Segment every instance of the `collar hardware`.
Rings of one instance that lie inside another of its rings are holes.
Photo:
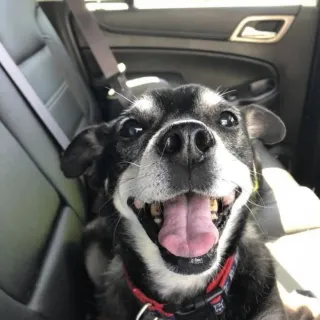
[[[215,289],[211,292],[205,295],[200,296],[195,299],[193,303],[186,306],[182,308],[174,313],[176,320],[194,320],[199,319],[214,320],[218,319],[218,312],[221,313],[224,311],[225,299],[225,295],[223,290],[220,287]],[[218,297],[218,302],[213,304],[211,303]]]
[[[239,255],[237,250],[236,253],[228,258],[219,274],[209,283],[205,293],[197,297],[190,302],[184,305],[170,304],[161,304],[145,296],[138,288],[134,287],[126,273],[127,282],[132,292],[142,306],[135,320],[140,320],[152,317],[151,319],[176,320],[196,320],[200,319],[211,320],[218,320],[225,311],[226,307],[227,295],[231,286],[236,271]]]

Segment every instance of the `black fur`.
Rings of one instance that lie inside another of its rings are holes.
[[[171,122],[182,117],[196,120],[205,127],[212,128],[223,141],[224,145],[229,152],[253,171],[255,159],[251,145],[251,139],[260,138],[266,143],[271,144],[281,141],[285,134],[285,127],[278,117],[261,107],[251,106],[240,109],[231,105],[222,99],[212,105],[208,102],[201,101],[201,95],[206,89],[200,86],[190,85],[175,89],[151,93],[152,108],[139,108],[139,102],[127,110],[113,124],[104,124],[84,131],[72,142],[62,158],[61,168],[67,176],[74,177],[86,173],[100,188],[108,178],[107,192],[109,197],[101,210],[101,216],[86,229],[85,246],[88,252],[94,243],[108,260],[104,267],[106,272],[101,283],[97,284],[104,293],[101,305],[101,314],[109,319],[130,320],[135,317],[141,306],[129,290],[124,274],[124,267],[133,284],[151,298],[164,303],[175,301],[182,303],[196,297],[199,292],[174,292],[165,297],[158,292],[154,276],[137,250],[136,244],[129,231],[131,221],[115,208],[112,198],[120,187],[119,180],[122,174],[131,166],[138,166],[151,139],[162,129],[170,130]],[[286,319],[276,286],[274,270],[270,254],[262,242],[257,228],[251,214],[259,198],[251,198],[238,214],[233,232],[229,237],[226,247],[222,255],[221,265],[237,249],[240,255],[239,264],[228,297],[226,311],[221,319],[280,319]],[[214,151],[205,154],[203,162],[191,171],[189,166],[182,167],[184,159],[178,159],[161,157],[170,178],[169,192],[175,193],[188,188],[207,192],[219,174],[219,168],[212,168],[215,157]],[[142,134],[133,139],[121,136],[121,129],[126,119],[135,119],[141,126]],[[224,128],[218,124],[219,117],[223,111],[233,112],[239,124],[231,128]],[[202,264],[202,269],[196,270],[191,264],[187,271],[175,266],[178,273],[197,274],[210,267],[216,256],[216,249],[206,264]],[[160,175],[154,175],[152,183],[161,191]],[[176,264],[162,255],[168,265]],[[144,196],[143,190],[136,197]],[[208,283],[203,284],[202,292]],[[180,157],[188,157],[187,153]],[[212,275],[218,274],[216,269]]]
[[[261,240],[259,233],[254,221],[250,218],[247,221],[246,217],[251,215],[246,211],[243,218],[239,224],[238,229],[235,233],[228,250],[226,256],[232,254],[236,248],[238,248],[240,257],[238,266],[234,280],[229,293],[226,312],[220,319],[236,319],[240,320],[249,319],[286,319],[285,312],[276,287],[275,274],[271,257],[269,252]],[[98,232],[100,226],[97,228],[98,234],[92,235],[92,232],[86,233],[86,238],[91,241],[95,241],[100,237],[99,242],[103,250],[105,246],[116,245],[117,248],[115,253],[120,255],[130,277],[137,287],[148,296],[160,302],[162,302],[156,291],[149,285],[152,281],[152,277],[147,270],[144,264],[132,247],[129,241],[125,241],[124,235],[126,232],[124,225],[119,225],[117,233],[116,239],[106,239],[107,227],[104,233]],[[110,279],[106,274],[105,279],[106,287],[100,300],[101,314],[108,319],[117,319],[122,320],[133,319],[138,312],[141,306],[129,290],[124,274],[120,269],[119,274],[115,280],[113,274]],[[107,211],[105,217],[99,218],[101,225],[107,225],[111,222]],[[181,297],[172,297],[169,302],[175,301]]]

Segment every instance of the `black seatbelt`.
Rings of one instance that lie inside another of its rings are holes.
[[[113,53],[105,36],[99,26],[92,12],[86,9],[85,0],[65,0],[77,23],[92,53],[104,76],[103,82],[111,87],[115,92],[120,93],[116,97],[122,106],[126,107],[133,96],[131,91],[126,84],[127,80],[125,74],[125,70],[119,70],[118,63]]]
[[[24,97],[50,133],[64,151],[68,145],[70,141],[45,106],[19,68],[9,54],[0,41],[0,64],[11,80],[15,84],[17,88]]]

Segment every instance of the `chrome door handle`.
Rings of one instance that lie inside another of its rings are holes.
[[[261,39],[266,40],[275,38],[277,35],[277,33],[268,31],[258,30],[253,27],[248,26],[246,27],[245,27],[241,34],[242,39],[243,38],[252,39]]]
[[[246,18],[241,21],[234,31],[229,40],[232,41],[242,42],[263,43],[274,43],[279,41],[286,33],[289,29],[293,22],[296,16],[286,16],[274,15],[272,16],[251,16]],[[254,27],[254,24],[260,22],[271,22],[273,21],[277,21],[281,24],[276,32],[270,31],[259,30]]]

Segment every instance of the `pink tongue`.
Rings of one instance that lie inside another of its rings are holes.
[[[173,254],[180,257],[188,257],[188,258],[201,256],[205,254],[218,242],[219,236],[219,232],[211,220],[210,203],[210,199],[206,197],[198,195],[192,195],[189,197],[183,195],[164,203],[164,223],[160,231],[158,236],[160,244]]]

